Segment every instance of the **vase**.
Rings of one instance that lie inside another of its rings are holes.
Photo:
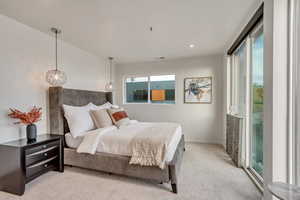
[[[37,136],[37,128],[35,124],[29,124],[28,126],[27,124],[26,130],[27,140],[30,141],[35,141]]]

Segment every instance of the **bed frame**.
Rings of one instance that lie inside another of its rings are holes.
[[[130,157],[126,156],[104,153],[97,153],[94,155],[77,153],[75,149],[69,148],[64,143],[64,161],[65,165],[73,166],[101,171],[116,174],[145,179],[161,183],[171,183],[172,191],[177,194],[177,189],[178,177],[185,148],[185,144],[184,137],[182,137],[177,147],[176,151],[172,160],[163,170],[158,167],[149,167],[129,164]],[[82,106],[91,102],[96,105],[100,105],[106,102],[110,102],[113,103],[112,98],[112,92],[100,92],[71,89],[67,89],[60,87],[49,87],[49,99],[50,121],[50,130],[51,134],[63,135],[69,131],[68,125],[63,115],[62,105],[64,104],[74,106]]]

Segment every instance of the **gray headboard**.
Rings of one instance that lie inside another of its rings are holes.
[[[113,103],[112,98],[112,92],[101,92],[91,91],[72,89],[67,89],[60,87],[49,87],[49,100],[50,126],[50,130],[51,134],[56,134],[63,135],[69,131],[68,125],[63,115],[63,110],[62,105],[64,104],[74,106],[82,106],[87,104],[91,102],[96,105],[100,105],[109,102]]]

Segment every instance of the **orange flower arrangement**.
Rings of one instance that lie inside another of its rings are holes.
[[[29,113],[18,111],[20,110],[10,108],[10,114],[9,112],[8,116],[14,119],[19,119],[20,121],[15,123],[15,124],[19,124],[21,123],[26,125],[33,124],[39,121],[40,121],[42,114],[41,110],[43,109],[38,107],[34,106],[30,112],[27,112]]]

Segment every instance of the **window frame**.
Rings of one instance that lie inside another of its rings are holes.
[[[248,137],[249,141],[249,150],[250,154],[249,155],[253,152],[253,141],[251,135],[249,135],[253,133],[252,126],[252,120],[250,116],[250,112],[252,112],[253,106],[251,102],[253,102],[253,95],[252,86],[250,86],[253,80],[252,81],[253,65],[252,60],[253,56],[252,51],[251,49],[249,53],[249,65],[250,63],[249,70],[249,91],[250,101],[248,107],[249,105],[249,116],[248,121],[249,133]],[[258,24],[249,35],[249,48],[252,49],[253,45],[254,37],[257,37],[260,33],[264,33],[263,30],[263,24],[262,22]],[[264,181],[263,177],[256,172],[252,167],[251,165],[253,157],[251,156],[250,155],[249,159],[248,167],[251,172],[257,179],[262,186],[264,182]]]
[[[177,77],[175,73],[166,73],[162,74],[155,74],[145,75],[141,74],[135,75],[127,75],[123,77],[123,87],[122,85],[123,91],[123,104],[126,105],[165,105],[169,106],[176,105],[177,103],[177,80],[176,76]],[[175,77],[175,84],[174,82],[175,88],[175,95],[174,93],[175,98],[174,103],[171,104],[167,103],[152,103],[151,100],[151,82],[150,77],[153,76],[166,76],[168,75],[174,75]],[[126,83],[126,79],[131,78],[136,78],[138,77],[147,77],[148,79],[148,101],[146,102],[127,102]]]
[[[300,108],[299,104],[300,94],[300,86],[299,88],[300,80],[300,69],[299,71],[300,63],[299,55],[300,49],[300,27],[299,23],[300,11],[300,2],[296,0],[290,0],[289,10],[290,14],[289,35],[290,54],[289,59],[290,60],[289,67],[289,109],[289,114],[288,147],[289,145],[288,154],[288,182],[291,184],[295,184],[300,185],[300,152],[300,137],[298,133],[300,128]]]
[[[295,48],[294,55],[295,62],[295,67],[296,69],[299,69],[300,63],[299,55],[300,49],[300,35],[299,37],[300,31],[300,24],[299,26],[300,19],[299,21],[300,13],[300,2],[298,1],[297,0],[296,13],[296,18],[298,21],[294,24],[297,24],[297,27],[295,31],[295,37],[297,47]],[[294,166],[296,173],[295,184],[296,182],[299,186],[300,184],[300,164],[299,166],[300,160],[300,152],[299,154],[300,148],[300,138],[299,134],[297,135],[296,136],[296,132],[294,133],[295,143],[294,154],[297,158],[296,159],[296,163],[295,161]],[[299,70],[298,70],[297,76],[298,84],[297,84],[299,87],[300,79],[300,74]],[[298,121],[300,124],[300,112],[299,110],[298,117]],[[298,87],[298,91],[299,93],[297,95],[299,101],[300,92]],[[299,102],[298,104],[298,109],[299,107]],[[299,132],[298,131],[299,129],[295,131]]]
[[[252,75],[252,53],[251,49],[252,45],[252,37],[260,32],[261,29],[263,29],[263,21],[261,20],[252,30],[229,57],[229,72],[226,77],[229,78],[228,84],[230,84],[229,88],[230,92],[229,97],[229,111],[228,113],[232,115],[236,115],[245,119],[243,124],[244,128],[244,132],[242,138],[242,142],[244,146],[242,149],[242,167],[251,178],[259,189],[260,191],[264,191],[263,190],[264,179],[251,167],[252,160],[252,156],[250,155],[252,151],[252,142],[251,135],[252,131],[250,115],[252,108],[251,102],[253,97],[251,89]],[[245,96],[246,100],[245,105],[245,114],[242,116],[234,111],[233,107],[236,107],[238,102],[239,94],[237,90],[237,86],[234,85],[238,83],[238,75],[235,68],[237,67],[236,62],[236,54],[240,49],[244,45],[246,53],[246,88]]]
[[[230,103],[229,110],[230,114],[236,115],[241,117],[245,118],[245,113],[242,115],[238,114],[233,111],[233,106],[235,106],[236,107],[239,101],[239,88],[237,87],[237,83],[239,83],[238,73],[238,67],[236,63],[236,58],[239,57],[235,54],[244,46],[246,53],[246,59],[248,59],[248,38],[247,36],[236,49],[230,57],[230,80],[231,78],[230,84],[231,82],[230,89],[231,92],[230,97]],[[247,75],[248,66],[246,66],[246,77]],[[245,97],[247,100],[247,90],[245,93]],[[246,89],[247,87],[247,83],[248,83],[246,78]],[[247,61],[246,65],[249,65],[247,60],[246,63]]]

